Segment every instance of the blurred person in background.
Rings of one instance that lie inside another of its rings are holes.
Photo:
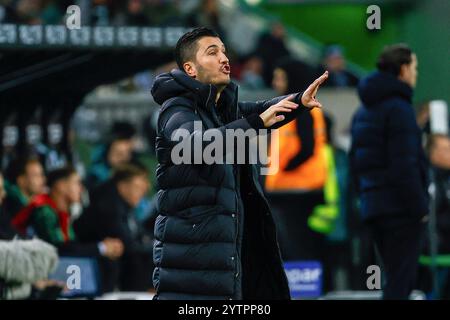
[[[4,209],[3,208],[3,203],[6,196],[5,181],[3,177],[3,175],[1,171],[0,173],[0,210]]]
[[[126,7],[122,7],[114,18],[114,24],[124,26],[134,26],[145,27],[151,25],[150,16],[145,13],[145,5],[144,0],[126,0]]]
[[[58,0],[43,0],[43,8],[41,14],[42,23],[45,24],[54,25],[64,23],[63,17],[66,13],[68,7],[74,3],[72,1],[62,0],[64,1]]]
[[[430,106],[433,101],[432,100],[428,100],[426,101],[421,102],[423,103],[418,104],[417,108],[416,119],[419,127],[422,131],[424,138],[428,138],[426,136],[430,134],[431,126],[431,121]],[[448,126],[450,129],[450,117],[448,120]]]
[[[15,240],[11,241],[6,241],[0,240],[0,300],[7,299],[56,299],[59,293],[63,290],[63,285],[57,281],[46,280],[50,273],[55,270],[58,260],[56,248],[49,244],[39,239],[27,240]],[[0,214],[3,207],[3,201],[6,195],[4,181],[2,173],[0,171]]]
[[[438,238],[439,242],[438,251],[440,253],[450,254],[450,138],[444,134],[433,134],[428,138],[427,147],[430,162],[433,173],[434,182],[436,186],[436,206],[437,220]]]
[[[0,0],[0,23],[15,23],[16,16],[13,4],[13,0]]]
[[[271,87],[273,74],[277,62],[281,59],[290,56],[290,52],[287,46],[286,41],[286,32],[283,24],[279,22],[276,22],[271,25],[270,31],[262,34],[259,39],[255,51],[262,60],[263,64],[263,78],[265,83],[267,87]]]
[[[430,105],[429,100],[425,102],[420,104],[417,109],[416,118],[417,123],[419,127],[424,135],[430,134]]]
[[[92,158],[93,158],[92,164],[88,171],[85,183],[86,186],[89,191],[93,189],[110,178],[114,169],[134,161],[134,139],[136,131],[132,124],[125,122],[117,122],[112,125],[110,136],[106,145],[101,145],[94,149]]]
[[[325,48],[324,56],[322,64],[318,69],[317,73],[318,75],[322,74],[326,70],[328,70],[330,75],[329,79],[330,80],[326,82],[325,87],[356,87],[359,80],[357,76],[351,72],[346,68],[346,63],[342,47],[338,45],[331,45]]]
[[[0,224],[0,228],[4,227],[9,229],[11,221],[17,213],[25,207],[31,200],[33,196],[44,193],[45,191],[45,176],[43,167],[37,157],[29,156],[23,156],[12,161],[9,165],[6,171],[7,180],[5,185],[7,194],[4,204],[4,210]]]
[[[112,125],[111,132],[106,145],[100,145],[93,150],[93,163],[88,170],[85,182],[89,195],[97,187],[112,177],[114,170],[124,165],[131,164],[142,166],[141,162],[138,157],[135,151],[135,144],[136,130],[132,124],[128,122],[117,121]],[[151,205],[151,199],[147,197],[143,197],[138,206],[134,208],[135,216],[139,219],[148,216]]]
[[[89,22],[92,25],[101,26],[105,26],[110,25],[115,12],[116,8],[115,4],[119,4],[119,1],[107,0],[91,0],[85,1],[80,3],[81,7],[81,11],[88,16]],[[121,0],[120,4],[124,3]]]
[[[416,85],[418,60],[415,54],[408,46],[400,44],[386,47],[379,56],[377,63],[377,71],[369,75],[359,83],[358,91],[362,104],[353,117],[351,129],[352,143],[350,158],[352,172],[355,177],[355,186],[361,201],[360,212],[371,233],[382,262],[386,281],[383,287],[383,299],[407,299],[416,282],[419,255],[421,250],[429,211],[428,194],[428,164],[422,147],[420,130],[416,122],[415,115],[411,102],[414,89]]]
[[[431,167],[431,178],[436,190],[434,207],[436,216],[434,230],[436,230],[437,250],[437,262],[439,267],[435,276],[438,277],[439,288],[434,288],[439,290],[439,298],[446,299],[450,299],[450,284],[448,256],[450,255],[450,137],[445,134],[431,134],[427,140],[427,149]],[[425,243],[423,255],[421,259],[422,264],[430,266],[431,262],[430,252],[431,253],[430,233],[427,233],[428,238]],[[429,268],[421,268],[420,276],[430,274],[425,271]],[[426,282],[427,287],[425,291],[431,287],[431,282]]]
[[[30,203],[17,214],[12,221],[12,224],[22,235],[31,234],[57,247],[59,255],[68,256],[105,257],[109,259],[117,259],[123,254],[123,243],[118,239],[110,238],[106,238],[94,243],[79,243],[73,230],[70,212],[70,208],[72,204],[80,202],[82,188],[81,179],[75,170],[70,166],[50,171],[47,177],[49,192],[35,196]]]
[[[315,223],[320,217],[315,207],[320,205],[325,206],[324,189],[327,178],[327,163],[326,152],[327,134],[325,120],[322,110],[316,108],[306,112],[300,113],[295,120],[279,129],[279,169],[277,173],[267,176],[265,182],[265,189],[274,208],[275,220],[278,226],[281,249],[283,258],[288,261],[309,260],[320,261],[323,265],[326,255],[325,236],[332,228],[335,217],[328,217],[325,228],[316,228]],[[276,92],[281,95],[291,92],[295,92],[304,87],[314,79],[314,70],[303,62],[289,58],[284,58],[275,67],[272,85]],[[309,222],[313,218],[313,225]]]
[[[19,0],[10,3],[12,10],[8,11],[9,12],[9,16],[5,22],[11,23],[24,24],[41,24],[42,20],[40,16],[43,5],[43,0]]]
[[[184,21],[185,12],[182,10],[180,4],[186,2],[177,0],[172,1],[160,0],[144,0],[144,11],[149,18],[152,24],[160,27],[171,26],[185,26]]]
[[[0,6],[3,5],[5,9],[5,13],[3,21],[5,23],[27,24],[31,25],[40,24],[59,24],[63,22],[63,17],[67,7],[73,4],[72,1],[62,0],[17,0],[15,1],[6,1],[0,2]]]
[[[115,261],[107,260],[102,261],[103,287],[103,292],[111,292],[117,287],[122,291],[146,291],[152,288],[151,275],[153,271],[152,254],[153,243],[152,241],[153,221],[148,221],[147,225],[138,221],[133,212],[149,189],[148,175],[144,168],[133,165],[126,165],[116,169],[112,177],[93,191],[91,195],[92,200],[90,206],[74,224],[76,234],[84,242],[95,242],[107,237],[120,239],[124,245],[124,253],[120,260]],[[151,216],[149,220],[154,220],[155,216]]]
[[[219,4],[217,0],[200,0],[198,8],[194,10],[194,12],[186,18],[185,24],[189,27],[197,27],[201,26],[216,30],[216,31],[222,39],[225,39],[226,34],[222,26],[220,21],[221,17],[219,8]]]
[[[250,90],[258,90],[266,88],[263,77],[263,62],[261,58],[256,55],[251,55],[245,62],[242,68],[240,76],[240,82],[242,86]]]

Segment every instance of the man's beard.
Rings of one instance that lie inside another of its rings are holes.
[[[213,79],[212,78],[207,76],[200,81],[199,79],[199,81],[205,84],[211,84],[215,86],[219,89],[223,89],[224,88],[229,84],[231,80],[229,79],[219,83],[214,83]],[[201,65],[197,65],[197,68],[198,74],[207,75],[208,73]],[[198,81],[198,76],[197,79]]]

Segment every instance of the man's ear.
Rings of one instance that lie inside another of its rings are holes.
[[[406,64],[402,64],[400,68],[399,77],[401,79],[405,79],[406,76],[408,72],[408,65]]]
[[[197,71],[195,66],[194,63],[190,62],[185,62],[183,65],[184,70],[190,77],[195,78],[196,78],[197,74]]]

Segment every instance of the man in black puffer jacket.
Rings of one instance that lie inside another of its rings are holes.
[[[176,164],[172,152],[179,141],[172,141],[176,129],[184,129],[189,133],[182,143],[186,145],[193,145],[193,157],[201,155],[211,142],[205,142],[210,135],[225,137],[226,130],[276,128],[295,118],[298,112],[306,112],[310,108],[322,106],[315,98],[319,86],[327,77],[327,73],[319,78],[302,93],[254,103],[238,103],[237,86],[230,81],[230,68],[223,43],[215,32],[206,28],[197,28],[181,37],[176,46],[175,55],[180,69],[158,76],[152,88],[152,94],[155,101],[162,106],[158,120],[156,151],[158,160],[157,175],[157,207],[159,215],[155,225],[154,266],[153,282],[157,291],[156,299],[290,299],[289,290],[280,255],[270,208],[259,183],[255,166],[248,163],[236,164],[225,161],[208,164],[202,160]]]
[[[361,212],[363,220],[367,222],[373,234],[374,240],[383,261],[387,280],[383,295],[384,299],[407,299],[414,285],[418,266],[418,260],[425,228],[426,215],[428,214],[427,177],[427,162],[421,143],[421,134],[417,124],[411,102],[417,76],[417,57],[407,46],[395,45],[386,48],[380,56],[377,64],[378,70],[360,82],[358,90],[363,105],[355,114],[352,125],[352,143],[351,158],[352,172],[357,179],[356,186],[361,198]]]

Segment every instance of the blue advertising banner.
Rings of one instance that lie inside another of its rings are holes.
[[[284,265],[285,270],[288,280],[292,299],[305,298],[315,298],[321,296],[322,292],[322,278],[323,272],[321,263],[317,261],[293,261],[289,262],[285,262]]]
[[[57,280],[66,284],[66,287],[61,296],[67,298],[80,297],[94,297],[100,294],[99,279],[99,272],[96,260],[91,258],[77,257],[60,257],[58,265],[56,269],[49,277],[49,279]]]

